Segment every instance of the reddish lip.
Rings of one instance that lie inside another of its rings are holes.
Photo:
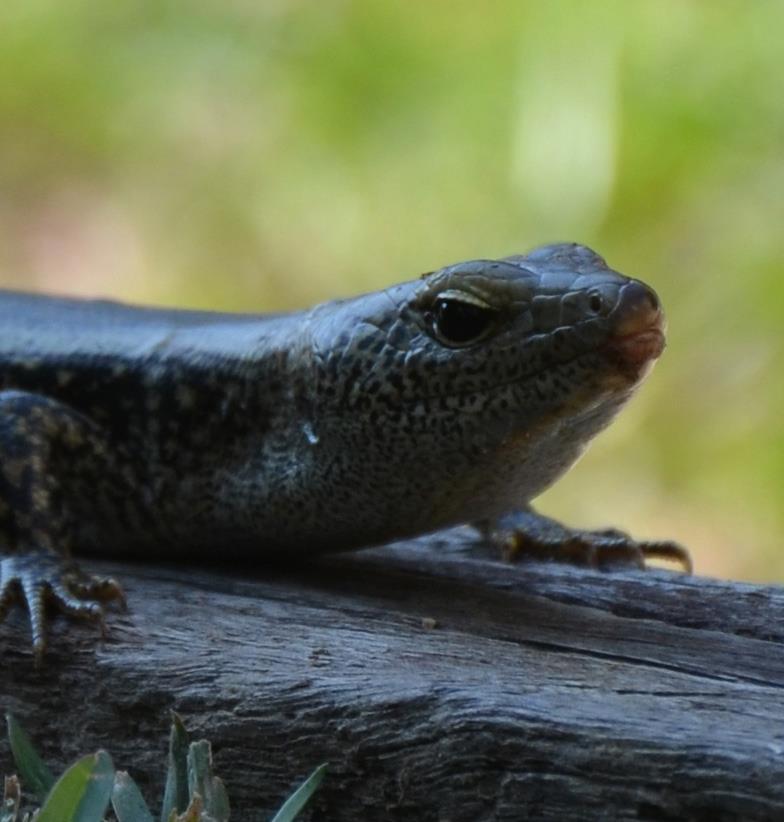
[[[605,350],[616,358],[621,366],[637,372],[644,366],[656,359],[662,354],[665,346],[665,320],[658,299],[653,291],[639,281],[630,281],[623,289],[614,313],[615,325],[612,334],[605,344]]]
[[[613,337],[608,340],[605,347],[610,352],[617,356],[624,364],[635,367],[639,367],[650,361],[657,359],[662,353],[665,347],[665,337],[661,327],[651,327],[640,331]]]

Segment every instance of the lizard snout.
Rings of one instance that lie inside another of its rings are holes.
[[[664,332],[664,317],[658,296],[648,285],[636,280],[632,280],[621,288],[618,301],[611,315],[616,321],[614,333],[619,336],[625,336],[655,329]]]
[[[621,288],[617,302],[609,317],[612,324],[610,338],[607,345],[608,349],[619,358],[624,365],[634,368],[638,368],[659,357],[665,348],[665,319],[658,296],[648,285],[636,280],[631,280]]]

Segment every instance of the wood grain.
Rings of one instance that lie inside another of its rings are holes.
[[[0,703],[19,717],[56,770],[87,751],[103,747],[136,778],[151,803],[161,797],[169,709],[177,709],[195,735],[212,740],[217,772],[227,782],[235,820],[267,820],[291,788],[323,760],[331,764],[310,816],[315,820],[557,820],[609,819],[784,820],[784,589],[693,578],[663,571],[604,573],[545,563],[507,564],[497,561],[461,531],[286,568],[156,566],[95,562],[88,567],[113,574],[125,584],[131,611],[109,616],[109,638],[97,642],[95,628],[55,620],[46,665],[40,672],[32,666],[24,614],[17,609],[0,629]],[[0,743],[0,772],[12,770],[6,741]]]

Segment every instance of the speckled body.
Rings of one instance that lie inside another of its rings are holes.
[[[84,435],[106,443],[105,454],[96,454],[88,447],[66,460],[78,527],[74,542],[81,549],[111,553],[122,549],[172,554],[219,547],[222,552],[310,551],[366,545],[463,521],[485,519],[529,502],[572,464],[588,440],[617,410],[613,401],[566,416],[560,407],[579,381],[593,389],[591,356],[579,357],[567,337],[528,339],[524,354],[518,336],[498,351],[488,348],[473,362],[462,352],[433,346],[409,301],[428,284],[418,280],[344,302],[327,304],[305,313],[271,318],[146,309],[9,294],[0,299],[0,369],[3,390],[15,389],[56,400],[86,418]],[[561,290],[575,286],[575,261],[563,272],[553,268],[531,288],[542,318],[550,311],[562,329],[566,321]],[[488,262],[463,266],[477,281],[507,267],[513,275],[513,264]],[[599,277],[594,257],[582,261],[593,286]],[[523,320],[534,327],[533,311]],[[602,282],[618,279],[609,271]]]
[[[0,552],[101,553],[176,557],[204,555],[250,558],[362,547],[463,522],[489,525],[512,510],[521,510],[574,463],[592,437],[609,422],[638,385],[662,347],[658,301],[647,287],[609,269],[600,257],[585,247],[566,244],[541,248],[525,256],[462,263],[382,291],[288,315],[260,316],[162,310],[6,293],[0,299]],[[458,305],[458,317],[473,311],[489,328],[470,342],[445,340],[433,316]],[[639,329],[641,313],[655,315],[656,329]],[[0,588],[0,614],[12,578],[8,570]]]

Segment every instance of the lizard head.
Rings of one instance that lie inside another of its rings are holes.
[[[626,394],[641,382],[663,351],[665,322],[659,299],[649,286],[610,269],[602,257],[583,245],[557,244],[540,247],[529,253],[493,261],[474,261],[451,266],[424,277],[424,283],[408,306],[432,339],[447,349],[470,351],[471,358],[484,362],[483,377],[491,377],[487,385],[545,380],[556,373],[569,377],[565,390],[555,384],[548,393],[553,399],[584,396],[588,402],[608,392]],[[584,362],[587,367],[584,381],[574,369]]]
[[[464,399],[469,406],[492,405],[493,398],[506,395],[510,416],[520,411],[527,419],[563,406],[572,411],[611,397],[625,397],[640,383],[664,349],[664,317],[656,293],[643,283],[613,271],[597,253],[575,243],[544,246],[526,254],[498,260],[476,260],[453,265],[377,293],[317,308],[313,314],[315,348],[320,364],[330,373],[331,397],[349,406],[402,405]]]
[[[527,466],[531,486],[524,491],[526,500],[542,490],[575,461],[593,435],[610,421],[646,375],[664,348],[664,320],[657,296],[647,285],[612,270],[598,254],[578,244],[558,244],[499,260],[479,260],[455,264],[384,291],[314,310],[312,336],[316,363],[314,383],[323,414],[335,408],[353,430],[375,430],[375,441],[412,442],[405,459],[420,454],[422,464],[440,454],[461,469],[485,458],[491,467],[504,461]],[[389,445],[389,454],[397,453],[407,445]]]

